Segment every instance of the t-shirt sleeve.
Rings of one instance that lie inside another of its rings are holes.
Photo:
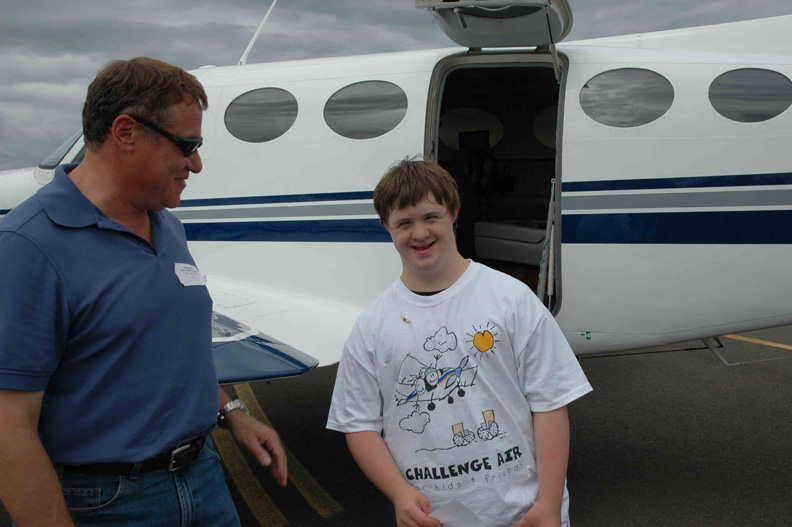
[[[45,389],[62,356],[68,332],[68,306],[62,283],[53,267],[41,250],[29,240],[16,233],[0,232],[0,388],[27,391],[40,391]]]
[[[526,297],[518,310],[518,320],[527,321],[516,329],[521,333],[515,340],[520,343],[520,347],[515,347],[519,380],[525,397],[534,412],[548,412],[564,406],[591,391],[591,387],[563,333],[553,317],[533,294],[529,292],[530,297]]]
[[[383,427],[383,403],[374,362],[374,352],[367,343],[360,326],[362,321],[359,319],[346,343],[339,366],[326,428],[345,433],[364,431],[382,432]]]

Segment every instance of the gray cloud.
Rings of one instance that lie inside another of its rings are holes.
[[[34,165],[79,126],[82,101],[87,85],[101,66],[112,59],[149,55],[191,69],[207,64],[228,65],[237,62],[270,4],[259,0],[173,0],[164,3],[157,0],[74,0],[67,2],[52,0],[11,0],[4,3],[0,27],[0,124],[0,169]],[[270,22],[248,58],[249,63],[451,46],[429,14],[415,9],[413,0],[280,0]],[[570,40],[661,30],[792,13],[788,0],[714,0],[698,4],[683,0],[569,0],[575,17]]]
[[[697,3],[686,0],[665,0],[661,2],[654,0],[570,0],[574,18],[574,26],[567,40],[574,40],[675,29],[791,14],[792,8],[785,0],[755,0],[748,2],[737,0],[711,0]]]

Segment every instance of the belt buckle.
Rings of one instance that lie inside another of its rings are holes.
[[[174,472],[184,467],[187,463],[183,462],[186,460],[179,460],[178,455],[190,449],[194,445],[191,443],[186,444],[176,448],[171,452],[169,464],[168,469],[169,472]]]

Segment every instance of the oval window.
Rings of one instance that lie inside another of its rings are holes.
[[[407,111],[408,102],[405,92],[398,86],[392,83],[383,81],[365,81],[350,85],[336,92],[327,102],[324,109],[324,117],[327,124],[333,131],[344,137],[355,139],[369,139],[383,135],[396,127],[403,119]]]
[[[261,143],[270,141],[279,137],[289,130],[296,120],[298,109],[298,103],[294,96],[288,91],[278,88],[263,88],[247,92],[239,96],[231,102],[226,110],[224,119],[226,128],[235,137],[243,141],[251,143]]]
[[[746,68],[726,72],[715,79],[712,83],[709,90],[709,99],[714,109],[728,119],[745,123],[751,123],[765,121],[781,114],[792,105],[792,81],[783,74],[769,70],[753,68]]]
[[[670,82],[660,74],[649,70],[634,68],[625,68],[608,71],[594,76],[582,88],[580,94],[580,104],[587,115],[599,123],[613,127],[628,128],[647,124],[659,118],[668,111],[674,101],[674,89]]]

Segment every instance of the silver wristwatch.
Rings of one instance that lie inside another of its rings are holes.
[[[242,411],[246,414],[249,414],[249,411],[245,404],[239,399],[235,399],[224,406],[218,413],[217,418],[217,422],[218,426],[224,427],[227,423],[225,421],[227,415],[232,411],[238,409]]]

